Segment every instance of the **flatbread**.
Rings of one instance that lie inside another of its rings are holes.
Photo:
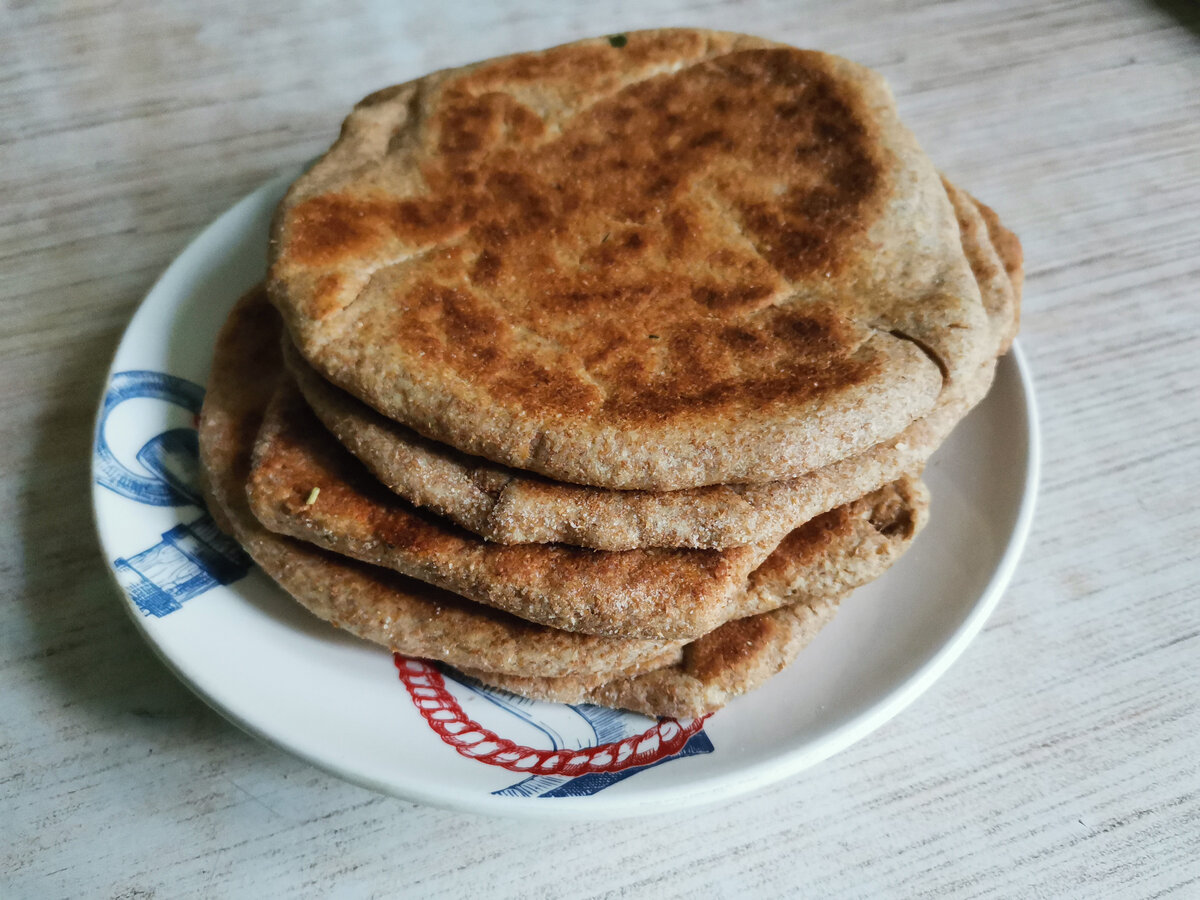
[[[470,671],[526,678],[570,678],[573,686],[595,687],[613,680],[616,673],[654,672],[681,660],[683,641],[654,641],[581,635],[540,626],[461,598],[389,570],[351,560],[266,530],[250,512],[245,492],[254,441],[281,368],[276,337],[278,319],[259,294],[250,293],[237,304],[219,335],[209,385],[199,424],[202,471],[209,508],[222,529],[236,538],[267,574],[312,613],[356,635],[404,654],[440,660]],[[756,572],[752,592],[782,591],[805,560],[798,546],[819,553],[823,539],[807,540],[797,536],[782,545]],[[906,504],[879,508],[876,524],[881,532],[915,532],[921,521],[909,518]],[[824,528],[824,538],[832,539],[838,528]],[[820,598],[806,597],[803,602],[819,605]]]
[[[629,34],[625,43],[594,40],[438,73],[373,95],[355,107],[334,147],[288,192],[274,224],[269,291],[301,353],[322,375],[395,421],[459,450],[559,480],[617,489],[674,490],[712,484],[757,483],[802,475],[883,442],[929,411],[942,390],[973,376],[994,354],[982,300],[959,240],[953,209],[930,162],[897,118],[889,90],[877,74],[836,57],[731,34],[672,29]]]
[[[315,615],[358,636],[407,655],[436,659],[460,666],[524,676],[559,677],[602,673],[607,680],[615,668],[637,670],[662,664],[678,657],[681,642],[660,642],[573,634],[530,623],[384,569],[350,560],[268,531],[250,513],[245,493],[254,439],[282,368],[279,352],[279,316],[253,293],[239,301],[218,337],[211,375],[199,425],[200,453],[209,508],[222,528],[236,538],[265,573]]]
[[[755,689],[792,662],[836,613],[840,601],[836,599],[798,602],[775,611],[732,621],[684,647],[680,661],[640,675],[618,677],[597,686],[572,678],[520,678],[473,670],[463,672],[481,683],[533,699],[575,704],[588,703],[626,709],[652,716],[695,717],[718,710],[734,698]]]
[[[732,618],[776,608],[797,591],[815,597],[837,595],[878,576],[907,545],[926,518],[927,497],[916,478],[908,477],[791,532],[727,550],[659,549],[597,551],[558,544],[506,545],[492,543],[411,505],[375,481],[366,468],[321,427],[293,385],[282,383],[264,418],[246,490],[252,512],[269,529],[369,563],[387,567],[528,620],[571,631],[662,640],[697,638]],[[784,545],[791,575],[782,585],[765,578],[759,569],[772,569],[771,552]],[[903,506],[906,524],[899,528],[879,526],[881,515],[890,525],[896,505]]]

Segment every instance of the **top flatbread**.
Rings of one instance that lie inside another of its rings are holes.
[[[877,74],[838,58],[737,35],[674,29],[630,34],[625,43],[594,40],[442,72],[373,95],[355,107],[334,147],[288,192],[274,226],[269,291],[302,355],[326,377],[389,417],[460,450],[563,481],[620,489],[668,490],[718,483],[762,482],[795,476],[858,453],[896,434],[931,408],[944,384],[974,376],[992,355],[985,308],[961,246],[953,210],[934,168],[896,116],[890,92]]]

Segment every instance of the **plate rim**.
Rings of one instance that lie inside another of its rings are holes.
[[[414,779],[402,785],[372,777],[273,734],[229,708],[190,678],[157,640],[127,591],[119,583],[100,518],[95,447],[103,422],[103,400],[136,321],[171,280],[180,277],[239,215],[256,208],[295,179],[303,167],[296,166],[262,183],[200,229],[159,275],[129,318],[111,360],[96,404],[90,462],[92,523],[110,581],[142,638],[167,669],[217,714],[250,735],[343,780],[403,800],[461,812],[528,820],[619,819],[699,807],[752,793],[813,766],[860,741],[899,714],[939,680],[978,635],[996,607],[1015,572],[1032,527],[1040,484],[1042,437],[1032,371],[1019,341],[1014,340],[1007,355],[1015,368],[1026,433],[1022,495],[1006,543],[988,581],[957,628],[923,663],[883,692],[869,707],[828,731],[765,759],[680,785],[641,788],[635,793],[600,793],[578,798],[563,797],[550,804],[531,804],[528,799],[475,793],[443,785],[430,790]]]

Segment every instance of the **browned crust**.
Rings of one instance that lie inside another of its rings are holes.
[[[349,117],[337,146],[289,192],[276,223],[270,291],[301,351],[329,379],[419,432],[468,452],[565,481],[616,488],[660,490],[791,477],[854,454],[894,435],[929,409],[944,383],[972,377],[988,356],[982,304],[957,239],[952,209],[931,165],[895,116],[888,90],[877,76],[843,60],[740,36],[694,31],[632,33],[621,51],[597,40],[440,73],[370,98]]]
[[[354,558],[393,569],[527,619],[565,630],[654,638],[694,637],[720,624],[720,612],[757,566],[779,540],[723,551],[657,549],[605,552],[554,544],[503,545],[490,542],[413,507],[375,481],[360,463],[323,430],[292,386],[285,383],[268,410],[257,441],[247,491],[253,514],[268,528]],[[306,502],[316,488],[316,502]]]
[[[913,522],[923,521],[924,498],[905,480],[828,514],[787,536],[723,551],[671,549],[596,551],[556,544],[504,545],[492,543],[414,507],[383,487],[319,425],[291,383],[283,383],[269,406],[257,439],[247,490],[251,511],[269,529],[369,563],[390,568],[526,619],[570,631],[655,639],[696,638],[731,618],[774,608],[800,584],[809,586],[812,597],[839,593],[873,578],[890,558],[889,544],[906,545],[915,532],[885,532],[877,526],[878,508],[897,502],[907,503]],[[787,559],[786,577],[772,577],[784,571],[774,562]]]

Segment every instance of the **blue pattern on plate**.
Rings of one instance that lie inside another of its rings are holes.
[[[165,373],[143,370],[114,373],[104,399],[95,444],[95,465],[97,483],[120,495],[144,504],[158,506],[199,505],[199,496],[195,488],[198,459],[196,429],[171,429],[151,438],[137,453],[137,459],[150,474],[137,473],[120,462],[110,448],[105,433],[108,416],[123,402],[134,399],[158,399],[198,414],[203,400],[204,389],[195,383]]]
[[[176,376],[145,369],[115,373],[105,396],[95,443],[96,483],[137,503],[153,506],[204,506],[198,486],[198,440],[195,428],[171,428],[152,437],[136,452],[136,459],[147,471],[138,473],[119,461],[104,436],[108,418],[115,408],[128,399],[158,399],[198,414],[203,400],[203,387]],[[159,542],[143,551],[114,560],[118,581],[145,615],[161,617],[180,609],[184,602],[216,586],[228,584],[245,576],[252,562],[235,542],[223,534],[205,511],[193,520],[178,524],[162,534]]]

